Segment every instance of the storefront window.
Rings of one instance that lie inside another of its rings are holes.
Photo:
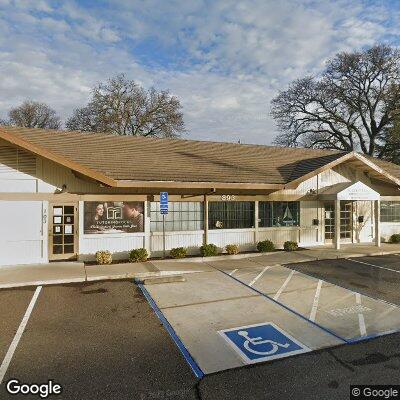
[[[380,221],[383,222],[400,222],[400,202],[392,201],[383,201],[381,202],[380,211]]]
[[[269,227],[292,226],[300,226],[300,215],[299,208],[300,210],[299,202],[265,202],[261,201],[259,204],[259,227]]]
[[[202,202],[169,202],[169,212],[165,216],[165,231],[184,231],[203,230],[204,208]],[[160,202],[151,202],[150,204],[151,232],[163,232],[163,217],[160,213]]]
[[[209,202],[209,229],[229,229],[254,228],[254,202],[242,202]]]

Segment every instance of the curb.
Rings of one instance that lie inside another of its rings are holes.
[[[85,278],[56,279],[5,284],[0,284],[0,289],[8,289],[32,286],[41,286],[61,284],[88,282],[111,280],[120,280],[138,278],[148,278],[166,276],[171,276],[190,273],[199,273],[205,271],[197,270],[171,271],[161,271],[134,273],[128,273],[108,275],[92,276],[88,276],[85,268]],[[160,263],[181,262],[200,262],[205,264],[209,261],[244,259],[249,259],[256,258],[260,256],[276,255],[278,252],[271,252],[269,253],[256,253],[232,255],[222,255],[210,257],[191,257],[177,260],[173,259],[159,260],[149,260],[149,262],[156,261]],[[379,251],[367,253],[355,253],[343,254],[325,257],[320,257],[303,254],[305,258],[295,262],[303,262],[338,259],[342,259],[395,254],[400,254],[399,250],[392,251]],[[287,262],[276,263],[283,266],[294,262]],[[301,252],[291,252],[298,255],[302,255]],[[81,264],[83,268],[85,263],[80,263],[72,262],[75,264]]]
[[[140,284],[145,286],[150,285],[168,283],[175,283],[184,282],[187,280],[186,279],[183,275],[179,274],[180,275],[161,276],[157,277],[135,278],[134,280],[136,284]]]
[[[60,279],[41,281],[33,281],[17,283],[7,284],[0,284],[0,289],[8,289],[24,287],[37,286],[42,286],[73,283],[92,282],[100,281],[117,280],[133,279],[137,278],[141,279],[166,277],[179,275],[193,273],[199,273],[204,271],[196,270],[188,270],[184,271],[170,271],[150,272],[146,272],[134,274],[128,273],[124,274],[112,275],[106,275],[82,278]]]
[[[209,261],[230,260],[245,259],[254,258],[262,256],[271,256],[279,254],[284,254],[288,253],[301,254],[302,251],[297,252],[297,251],[288,252],[282,251],[273,251],[271,252],[261,252],[248,253],[233,255],[221,254],[217,256],[203,257],[197,256],[199,257],[187,257],[180,259],[149,259],[149,262],[165,263],[172,262],[204,262]],[[304,256],[313,259],[317,258],[313,256],[303,255]]]
[[[97,281],[114,280],[133,279],[137,278],[139,279],[156,278],[174,276],[183,274],[204,272],[203,271],[193,270],[186,271],[167,271],[153,272],[131,273],[122,274],[114,275],[105,275],[99,276],[87,277],[86,281],[89,282]]]
[[[58,284],[79,283],[84,282],[87,280],[84,278],[73,278],[69,279],[58,279],[42,281],[35,281],[25,282],[10,284],[0,284],[0,289],[7,289],[23,287],[34,286],[39,286],[54,285]]]
[[[339,259],[357,258],[360,257],[377,256],[395,254],[399,254],[400,252],[400,251],[376,251],[378,252],[364,253],[342,254],[337,256],[319,257],[314,257],[316,261],[317,260],[320,261],[320,260]]]
[[[228,255],[222,254],[218,256],[204,257],[187,257],[180,259],[149,259],[150,262],[164,263],[175,262],[195,262],[214,261],[230,259],[234,260],[236,259],[240,259],[256,257],[270,254],[274,254],[275,252],[269,253],[252,253],[246,254]]]

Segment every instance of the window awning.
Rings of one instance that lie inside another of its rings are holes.
[[[323,200],[346,200],[371,201],[380,199],[380,194],[367,185],[360,181],[356,181],[358,182],[339,183],[329,187],[320,191],[320,198]]]

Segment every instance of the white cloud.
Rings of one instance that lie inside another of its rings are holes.
[[[267,143],[271,141],[275,132],[274,124],[269,115],[269,101],[292,80],[306,74],[315,74],[322,70],[325,60],[337,52],[369,45],[390,35],[397,40],[399,34],[394,26],[400,19],[400,10],[357,0],[350,2],[342,0],[333,2],[302,0],[270,1],[262,0],[234,1],[218,0],[211,2],[179,0],[165,2],[161,0],[138,1],[114,0],[106,5],[106,9],[93,6],[86,10],[82,4],[68,0],[63,2],[18,0],[13,2],[0,0],[0,9],[7,18],[0,18],[0,118],[12,106],[27,98],[44,101],[56,108],[63,117],[67,117],[74,108],[85,103],[94,84],[122,71],[147,87],[153,85],[161,89],[169,89],[182,100],[189,137],[195,138]],[[160,61],[171,54],[175,55],[167,63]],[[147,46],[152,46],[152,55],[146,54]],[[136,53],[136,46],[143,48]]]

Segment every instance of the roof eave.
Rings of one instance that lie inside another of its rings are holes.
[[[248,190],[252,189],[257,190],[280,190],[284,188],[283,184],[250,183],[224,182],[201,182],[169,181],[138,181],[118,180],[116,186],[122,188],[164,188],[179,189],[183,188],[190,189],[233,189]]]
[[[279,190],[283,188],[284,184],[247,183],[227,182],[196,182],[162,181],[140,181],[118,180],[109,177],[104,174],[87,167],[56,154],[42,147],[27,141],[15,134],[10,134],[4,127],[0,127],[0,138],[12,144],[45,158],[53,161],[83,175],[110,187],[129,188],[171,188],[181,189],[185,188],[190,189],[208,189],[212,188],[221,189],[260,190]]]
[[[383,176],[387,180],[399,186],[400,186],[400,180],[383,169],[378,166],[374,163],[356,152],[350,152],[325,165],[310,172],[284,185],[284,189],[295,189],[303,182],[327,170],[331,169],[336,166],[346,161],[353,159],[358,159],[372,169]]]
[[[295,189],[303,182],[327,170],[332,168],[337,165],[342,163],[347,160],[352,158],[353,157],[355,153],[348,153],[322,166],[298,178],[287,183],[284,188],[287,189]]]
[[[23,139],[15,134],[10,134],[4,127],[0,127],[0,138],[12,144],[22,148],[42,157],[46,158],[89,177],[106,185],[113,187],[117,185],[117,181],[103,174],[70,160],[66,158],[53,153],[45,148],[38,146]]]
[[[400,186],[400,179],[397,178],[365,157],[362,155],[358,153],[354,153],[355,158],[356,158],[363,162],[378,173],[380,174],[388,180],[394,183],[399,186]]]

